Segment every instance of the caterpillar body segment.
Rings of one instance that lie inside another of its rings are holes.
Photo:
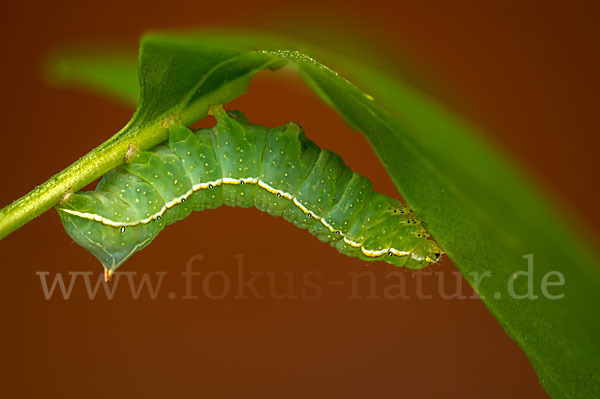
[[[442,252],[410,210],[400,202],[373,191],[370,181],[350,169],[337,154],[319,147],[308,139],[298,124],[290,123],[273,129],[249,123],[244,115],[237,111],[227,112],[219,105],[210,108],[217,121],[216,127],[192,131],[175,120],[168,124],[169,138],[167,142],[147,151],[132,151],[125,163],[105,175],[94,191],[71,194],[56,207],[67,233],[100,260],[106,271],[107,279],[127,259],[150,243],[164,227],[186,217],[193,211],[216,208],[222,205],[257,208],[274,216],[281,216],[333,246],[343,254],[371,261],[381,260],[397,266],[420,268],[437,261]]]

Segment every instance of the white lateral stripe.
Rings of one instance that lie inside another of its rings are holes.
[[[344,236],[343,241],[347,244],[353,247],[358,248],[362,247],[363,244],[356,242],[353,241],[348,239]]]
[[[325,218],[320,218],[321,225],[322,223],[330,232],[335,233],[338,231],[334,229],[334,227],[327,222],[326,222]],[[340,233],[341,235],[341,232]]]
[[[204,183],[200,183],[193,186],[192,191],[189,195],[194,192],[202,189],[206,189],[210,188],[211,184],[214,188],[214,186],[222,185],[223,179],[217,179],[217,180]]]
[[[363,247],[361,247],[361,250],[364,255],[371,257],[378,257],[386,254],[390,252],[389,249],[375,250],[368,250]]]
[[[294,196],[292,200],[295,205],[299,208],[306,214],[311,214],[312,216],[312,213],[302,204],[301,204]],[[315,214],[315,218],[317,218],[316,216]]]
[[[278,194],[285,198],[289,200],[293,200],[294,196],[288,193],[281,190],[276,189],[261,180],[258,180],[257,185],[262,188],[269,192],[274,194]]]
[[[411,254],[411,252],[407,251],[400,251],[393,248],[391,248],[388,250],[394,254],[394,255],[399,256],[407,256]]]
[[[278,194],[282,197],[292,201],[303,213],[310,214],[313,219],[317,220],[332,233],[339,232],[323,218],[315,214],[298,201],[295,196],[281,190],[276,189],[258,178],[249,177],[237,179],[228,177],[194,185],[187,193],[168,202],[156,213],[148,217],[138,221],[132,222],[119,222],[94,214],[61,208],[61,211],[68,213],[75,216],[94,221],[113,227],[133,227],[142,224],[147,224],[162,216],[167,210],[181,203],[186,200],[195,192],[201,190],[214,188],[223,184],[238,185],[242,183],[247,184],[255,184],[273,194]],[[424,258],[410,252],[397,250],[393,248],[378,250],[369,250],[363,247],[363,244],[350,240],[340,230],[339,234],[342,238],[344,243],[355,248],[360,248],[363,254],[370,257],[379,257],[388,253],[401,257],[410,255],[415,260],[422,261]]]

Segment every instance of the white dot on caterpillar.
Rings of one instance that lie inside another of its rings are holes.
[[[154,176],[154,178],[158,178],[159,177],[156,173]]]
[[[140,192],[140,189],[138,188],[137,187],[136,192]]]
[[[239,162],[242,163],[243,161],[243,159],[241,158],[239,158]]]
[[[207,162],[205,162],[205,166],[208,167],[209,165],[209,163]]]
[[[191,155],[191,152],[189,151],[188,150],[187,155]]]
[[[120,233],[122,234],[125,233],[126,229],[123,225],[120,229]]]
[[[175,179],[173,183],[176,185],[177,183],[178,185],[178,179]]]

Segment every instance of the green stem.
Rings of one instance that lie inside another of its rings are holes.
[[[0,210],[0,240],[55,205],[69,189],[76,191],[123,163],[123,159],[131,145],[143,150],[153,147],[167,138],[167,131],[160,122],[146,125],[143,129],[134,129],[130,123],[108,140],[27,194]]]

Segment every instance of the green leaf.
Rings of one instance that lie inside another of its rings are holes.
[[[257,71],[290,63],[323,101],[332,107],[352,126],[365,134],[403,197],[474,288],[508,333],[526,352],[547,392],[556,397],[600,397],[600,312],[592,310],[600,301],[600,276],[591,250],[586,248],[560,214],[505,156],[466,123],[411,87],[357,61],[304,43],[293,43],[285,39],[247,33],[243,35],[148,35],[142,42],[140,67],[141,99],[137,112],[125,131],[134,134],[170,115],[177,114],[189,125],[204,116],[210,103],[225,103],[245,91],[249,79]],[[339,66],[366,90],[367,95],[350,82],[312,58],[307,53]],[[561,272],[565,285],[547,287],[550,295],[565,294],[562,299],[549,299],[540,289],[546,275],[554,282],[559,278],[552,272]],[[526,293],[531,282],[535,299],[520,299],[511,294],[510,287],[518,294]],[[532,278],[517,272],[528,270],[528,260],[532,260]]]
[[[76,47],[56,51],[48,57],[44,66],[44,73],[48,83],[65,86],[82,87],[95,92],[99,92],[127,105],[137,105],[139,98],[139,88],[137,68],[138,61],[134,51],[124,49],[120,50],[104,48],[96,48],[92,50]]]
[[[142,126],[153,121],[160,120],[176,113],[184,123],[191,124],[207,114],[208,105],[226,103],[245,92],[252,76],[257,72],[266,68],[277,69],[284,65],[285,61],[277,57],[259,52],[242,50],[232,47],[225,47],[209,41],[200,42],[196,40],[156,35],[147,35],[142,41],[140,56],[140,75],[141,97],[139,106],[133,118],[134,124]]]
[[[589,309],[600,300],[600,280],[593,257],[551,207],[525,182],[520,173],[455,117],[418,93],[372,71],[356,67],[363,75],[372,77],[370,88],[373,94],[381,97],[393,113],[386,112],[353,86],[325,69],[305,63],[301,70],[306,81],[353,126],[366,134],[402,195],[419,217],[427,223],[427,228],[461,271],[508,333],[525,351],[537,372],[541,383],[550,394],[557,397],[592,397],[600,394],[600,353],[597,339],[600,335],[600,314]],[[545,274],[560,270],[566,284],[550,294],[563,293],[565,298],[553,300],[543,296],[540,287]],[[509,295],[509,284],[513,284],[518,295],[527,292],[528,280],[521,275],[514,281],[513,273],[528,269],[527,254],[533,254],[533,283],[535,299],[519,299]],[[485,272],[492,273],[476,286],[477,278]]]

